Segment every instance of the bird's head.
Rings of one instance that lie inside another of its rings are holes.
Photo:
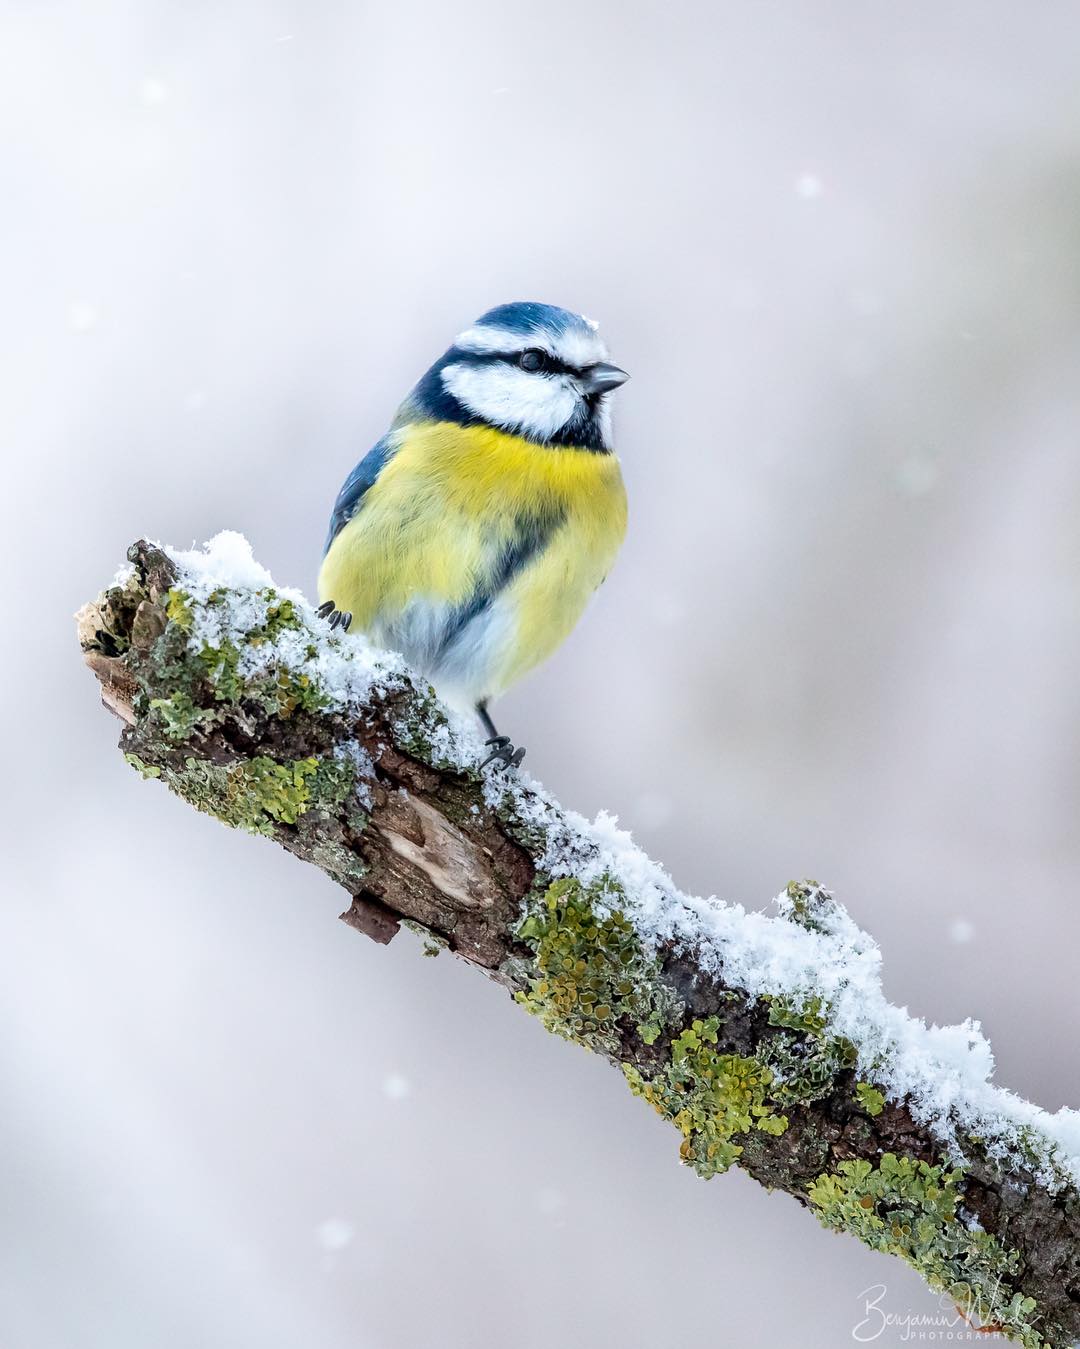
[[[457,337],[448,350],[423,377],[399,414],[399,420],[413,419],[417,414],[467,425],[486,424],[539,443],[601,451],[611,448],[609,393],[627,380],[627,372],[607,362],[607,351],[594,322],[565,309],[537,302],[514,302],[491,309]]]

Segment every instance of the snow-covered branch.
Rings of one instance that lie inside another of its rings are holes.
[[[224,533],[200,552],[182,553],[139,542],[113,585],[79,614],[80,641],[107,705],[125,722],[120,743],[131,766],[229,825],[268,836],[342,885],[353,898],[345,920],[384,943],[405,923],[495,978],[550,1030],[610,1059],[636,1093],[679,1130],[682,1160],[706,1178],[735,1165],[810,1207],[824,1224],[908,1261],[973,1319],[1031,1346],[1067,1346],[1080,1337],[1080,1112],[1047,1113],[991,1083],[992,1054],[977,1025],[930,1027],[885,1001],[878,948],[824,889],[811,882],[790,884],[767,914],[685,894],[604,814],[592,823],[563,809],[529,776],[479,769],[484,750],[471,726],[457,720],[396,656],[370,648],[362,638],[329,633],[300,593],[276,587],[239,536]]]

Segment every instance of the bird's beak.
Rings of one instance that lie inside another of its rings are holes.
[[[624,370],[611,364],[598,363],[581,370],[580,383],[583,392],[589,395],[601,394],[619,387],[629,379],[629,374]]]

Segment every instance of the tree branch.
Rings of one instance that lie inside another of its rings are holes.
[[[124,723],[120,744],[130,765],[227,824],[265,835],[326,873],[352,896],[344,920],[379,942],[389,942],[403,921],[498,981],[550,1030],[606,1057],[681,1136],[680,1157],[706,1178],[737,1164],[765,1185],[786,1191],[828,1225],[909,1262],[969,1318],[1030,1346],[1067,1346],[1080,1336],[1080,1116],[1068,1110],[1051,1116],[988,1084],[992,1060],[976,1026],[929,1028],[884,1003],[876,948],[825,890],[810,882],[789,885],[771,917],[684,895],[603,816],[593,825],[565,811],[526,777],[478,769],[482,748],[397,657],[325,630],[300,594],[275,588],[237,535],[222,535],[202,554],[172,554],[142,541],[131,547],[129,571],[79,614],[80,642],[107,705]]]

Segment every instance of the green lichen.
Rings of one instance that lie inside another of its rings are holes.
[[[726,1171],[743,1151],[732,1139],[754,1128],[777,1137],[789,1127],[787,1117],[776,1112],[768,1097],[773,1080],[771,1070],[755,1058],[717,1052],[719,1020],[712,1016],[706,1020],[696,1019],[672,1041],[670,1060],[662,1072],[648,1078],[632,1065],[622,1066],[632,1091],[641,1096],[683,1133],[680,1156],[705,1178]]]
[[[1033,1172],[1042,1177],[1050,1193],[1060,1193],[1077,1187],[1068,1157],[1061,1145],[1053,1141],[1041,1130],[1028,1125],[1019,1125],[1013,1136],[1013,1143],[1016,1153]],[[985,1141],[973,1135],[971,1141],[976,1144]]]
[[[777,996],[765,998],[769,1008],[769,1024],[782,1032],[764,1039],[757,1056],[772,1070],[774,1078],[773,1097],[780,1105],[789,1106],[821,1099],[834,1089],[837,1075],[856,1064],[857,1049],[849,1039],[826,1034],[827,1008],[820,997],[811,997],[801,1002]]]
[[[842,911],[831,893],[814,880],[808,879],[799,881],[791,881],[786,888],[786,895],[789,905],[787,916],[789,920],[810,931],[825,933],[830,931],[834,917]]]
[[[270,836],[280,825],[293,826],[309,811],[317,808],[334,814],[352,793],[356,776],[351,765],[339,759],[311,757],[295,761],[279,762],[265,755],[224,766],[189,757],[181,768],[169,769],[166,775],[169,786],[190,803],[232,827]]]
[[[306,828],[305,855],[341,882],[353,888],[367,869],[349,839],[367,827],[368,816],[356,794],[356,766],[349,756],[332,753],[300,759],[264,755],[222,763],[204,760],[193,753],[180,760],[174,749],[200,732],[226,726],[238,707],[243,729],[260,710],[284,720],[296,714],[321,712],[330,702],[314,675],[299,672],[269,651],[264,670],[241,674],[249,649],[275,643],[288,631],[302,629],[303,621],[294,602],[270,587],[257,593],[262,602],[247,630],[241,630],[230,615],[231,593],[222,587],[197,600],[181,586],[173,586],[161,604],[169,624],[147,653],[138,672],[143,688],[136,700],[136,714],[146,717],[131,738],[132,764],[145,774],[147,762],[157,765],[158,776],[177,794],[229,826],[264,835],[295,827],[315,810],[336,821],[328,828]],[[308,646],[309,658],[318,654],[315,646]],[[204,632],[224,634],[204,640]]]
[[[162,769],[158,766],[146,763],[138,754],[131,752],[126,752],[123,757],[129,765],[141,774],[144,779],[159,779],[162,774]]]
[[[397,745],[406,753],[438,770],[459,771],[460,767],[448,721],[432,687],[428,686],[423,693],[418,688],[409,702],[407,716],[398,721],[394,727],[394,737]]]
[[[619,1047],[621,1031],[632,1030],[646,1044],[653,1044],[677,1009],[677,998],[662,980],[656,958],[646,953],[632,924],[615,905],[622,895],[616,883],[607,879],[585,887],[575,879],[559,879],[537,894],[528,905],[515,935],[535,953],[527,989],[516,994],[518,1001],[541,1020],[548,1030],[602,1052],[612,1052]]]
[[[215,700],[219,702],[237,703],[244,692],[244,682],[238,672],[240,650],[231,639],[225,638],[218,646],[205,641],[197,654],[206,678],[212,686]]]
[[[302,621],[293,601],[271,587],[257,593],[266,603],[265,617],[258,625],[243,633],[234,633],[217,641],[203,640],[197,653],[201,676],[211,686],[215,703],[234,704],[244,699],[260,702],[268,712],[287,719],[298,711],[314,714],[326,710],[330,700],[314,680],[282,663],[275,665],[264,673],[243,677],[239,669],[244,648],[255,648],[274,643],[285,632],[302,628]],[[184,634],[190,636],[194,626],[196,605],[188,593],[175,586],[168,594],[167,617]],[[217,589],[199,603],[212,610],[227,604],[229,596],[225,589]],[[312,645],[307,654],[312,658],[317,652]]]
[[[201,726],[212,720],[212,713],[195,705],[189,694],[181,690],[166,698],[152,698],[149,703],[150,712],[161,724],[167,738],[173,741],[182,741],[188,739]]]
[[[242,793],[245,804],[276,822],[293,825],[309,807],[312,793],[311,781],[319,772],[319,759],[312,757],[288,763],[279,763],[266,756],[259,756],[244,764],[238,777],[242,784]]]
[[[257,646],[267,642],[273,642],[285,631],[299,629],[301,622],[292,600],[288,598],[279,598],[275,589],[269,588],[259,593],[268,605],[264,622],[247,633],[245,639],[248,644]]]
[[[644,1046],[660,1045],[681,1011],[679,999],[663,979],[656,958],[643,950],[640,938],[617,904],[622,895],[617,883],[607,878],[588,887],[573,879],[561,879],[545,887],[529,904],[515,935],[534,953],[527,974],[528,987],[515,997],[550,1030],[600,1052],[617,1053],[631,1034]],[[733,1138],[752,1129],[779,1136],[789,1123],[770,1098],[774,1073],[759,1059],[718,1052],[719,1018],[697,1019],[673,1036],[668,1047],[656,1049],[656,1071],[624,1061],[622,1068],[631,1088],[683,1132],[681,1157],[705,1177],[726,1170],[742,1151]]]
[[[285,720],[298,711],[316,713],[329,707],[329,700],[323,691],[305,674],[297,674],[285,666],[278,670],[271,692],[274,706],[272,710]]]
[[[885,1096],[871,1084],[860,1080],[855,1086],[855,1097],[859,1104],[871,1117],[878,1117],[883,1111],[885,1102]]]
[[[824,1173],[811,1184],[807,1195],[824,1227],[853,1234],[873,1249],[902,1258],[912,1265],[936,1291],[948,1293],[970,1319],[998,1328],[1030,1349],[1043,1345],[1042,1337],[1031,1323],[1036,1301],[1015,1291],[1009,1281],[1020,1263],[1016,1252],[1005,1250],[997,1238],[981,1230],[969,1228],[957,1215],[964,1171],[950,1170],[886,1152],[876,1168],[865,1160],[842,1161],[835,1173]]]
[[[169,590],[167,599],[166,612],[168,620],[185,631],[190,631],[193,625],[194,617],[191,598],[186,592],[179,588],[174,587]]]
[[[758,1050],[758,1056],[774,1075],[773,1098],[784,1107],[821,1100],[835,1090],[837,1075],[853,1067],[856,1061],[856,1050],[852,1043],[842,1038],[784,1032],[764,1040]]]
[[[824,1031],[826,1023],[822,999],[816,996],[811,997],[800,1003],[778,996],[766,996],[765,1000],[769,1005],[769,1025],[776,1026],[804,1032],[808,1034],[819,1035]]]
[[[406,929],[414,933],[422,942],[422,956],[434,958],[449,948],[449,940],[441,934],[434,931],[416,920],[408,919],[403,919],[402,924]]]

